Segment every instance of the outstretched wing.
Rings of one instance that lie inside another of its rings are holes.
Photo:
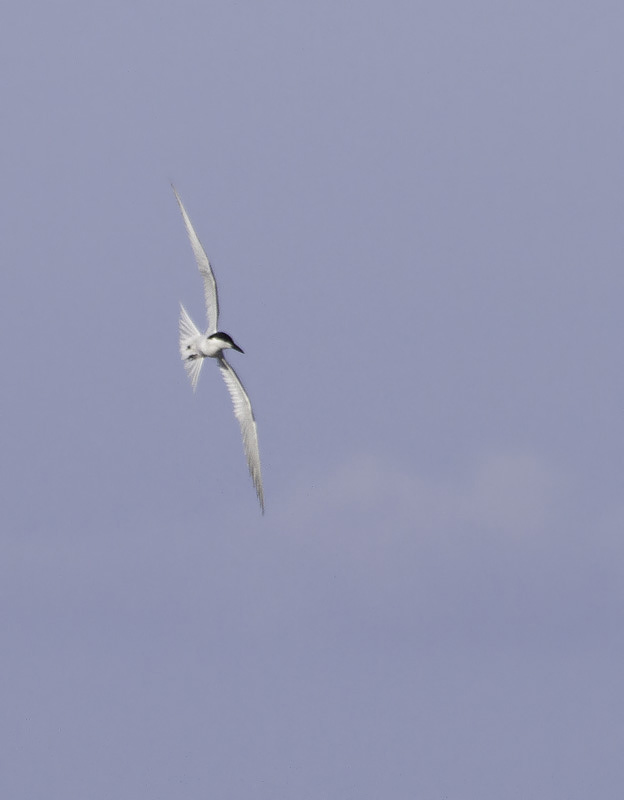
[[[218,357],[218,364],[232,400],[234,412],[240,426],[244,449],[250,473],[263,514],[264,512],[264,500],[259,451],[256,423],[249,398],[240,380],[232,367],[221,353]]]
[[[218,295],[216,282],[208,258],[194,229],[182,202],[173,183],[172,188],[178,203],[197,264],[204,283],[204,292],[208,323],[207,335],[211,335],[218,330]]]

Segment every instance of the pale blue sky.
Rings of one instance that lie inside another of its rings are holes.
[[[2,119],[0,334],[4,345],[1,483],[2,489],[0,795],[15,800],[161,798],[435,800],[619,797],[624,781],[623,613],[624,609],[622,362],[624,131],[624,13],[615,2],[222,2],[96,2],[22,3],[5,8],[0,32]],[[174,180],[218,275],[222,326],[246,351],[231,357],[253,399],[259,428],[267,513],[260,516],[227,393],[217,369],[207,363],[194,397],[176,351],[178,301],[201,320],[203,291],[169,181]]]

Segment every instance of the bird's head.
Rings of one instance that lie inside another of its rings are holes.
[[[227,333],[221,332],[217,332],[208,337],[221,345],[223,349],[234,349],[239,352],[244,353],[244,352],[234,341]]]

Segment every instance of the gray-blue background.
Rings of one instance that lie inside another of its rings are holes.
[[[1,28],[0,334],[2,343],[0,610],[0,794],[13,799],[293,798],[478,800],[619,798],[624,781],[622,405],[624,14],[617,2],[396,1],[26,2],[4,7]],[[206,364],[194,397],[177,353],[178,300],[203,321],[201,284],[169,182],[174,179],[213,263],[221,292],[221,324],[247,352],[231,358],[251,394],[258,421],[268,513],[259,513],[227,392],[214,365]]]

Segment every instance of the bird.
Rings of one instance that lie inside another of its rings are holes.
[[[230,395],[233,405],[234,414],[239,423],[248,467],[261,509],[264,515],[264,497],[256,422],[249,397],[235,370],[226,359],[225,351],[231,349],[244,353],[230,335],[218,329],[219,306],[217,285],[209,260],[192,224],[176,188],[172,183],[172,188],[176,198],[204,286],[204,297],[207,314],[207,330],[202,334],[194,323],[182,303],[180,303],[179,338],[180,356],[195,392],[202,365],[207,357],[215,359]]]

